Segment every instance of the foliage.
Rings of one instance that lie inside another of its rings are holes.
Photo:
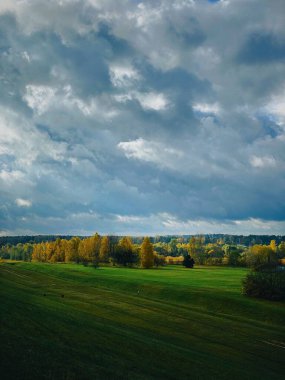
[[[213,234],[205,234],[202,236],[204,241],[203,244],[213,244],[219,246],[225,244],[249,247],[256,244],[263,245],[269,245],[272,240],[274,240],[279,250],[283,240],[283,249],[285,249],[285,236],[277,235],[249,235],[245,236],[241,235]],[[66,236],[60,235],[38,235],[36,236],[0,236],[0,248],[8,244],[16,246],[19,243],[24,244],[28,243],[33,244],[38,244],[42,242],[54,241],[58,238],[66,240],[70,240],[73,236],[67,235]],[[180,247],[184,250],[187,243],[192,236],[188,235],[176,236],[178,235],[159,236],[159,235],[149,239],[155,244],[155,250],[161,254],[168,255],[170,252],[168,245],[174,238],[177,242],[178,251]],[[140,245],[143,239],[140,237],[132,237],[133,242]],[[160,252],[156,248],[156,244],[163,244],[163,249],[164,251],[166,246],[166,252]],[[186,253],[185,252],[177,252],[182,254]],[[285,257],[285,252],[283,252],[283,257]],[[182,246],[178,245],[182,243]]]
[[[104,236],[101,241],[100,249],[99,254],[99,261],[105,263],[106,263],[109,261],[110,249],[110,243],[109,238],[108,236]]]
[[[154,252],[152,243],[150,241],[149,237],[145,237],[142,244],[141,249],[141,264],[142,268],[148,269],[153,267],[154,263]]]
[[[132,241],[130,237],[123,237],[116,246],[112,257],[113,263],[116,264],[126,266],[133,266],[138,260],[138,256],[134,249],[134,247]]]
[[[272,248],[272,246],[260,245],[255,245],[251,247],[250,247],[246,253],[246,262],[247,266],[252,267],[250,268],[256,269],[260,266],[264,265],[265,264],[277,264],[278,260],[276,253]]]
[[[162,255],[160,255],[155,252],[154,253],[154,265],[155,267],[164,266],[166,263],[165,257]]]
[[[237,246],[233,245],[224,245],[223,247],[224,255],[223,260],[223,264],[233,266],[237,266],[239,263],[241,255],[241,251],[239,250]]]
[[[73,262],[96,266],[100,263],[108,264],[110,261],[115,265],[131,266],[140,265],[140,253],[143,242],[143,238],[139,237],[135,238],[136,243],[129,237],[105,236],[101,238],[97,233],[93,236],[84,238],[74,237],[67,239],[62,239],[59,237],[55,240],[48,239],[47,241],[34,244],[29,243],[13,245],[7,244],[0,248],[0,258],[27,261],[32,260],[44,262]],[[165,257],[165,261],[156,259],[156,267],[160,261],[164,264],[182,264],[185,255],[189,254],[195,261],[196,265],[227,266],[247,266],[253,268],[258,268],[258,266],[270,263],[276,263],[285,257],[285,241],[271,239],[267,245],[255,244],[249,247],[239,244],[228,243],[229,239],[226,235],[222,235],[214,242],[208,242],[207,235],[192,236],[188,242],[184,237],[171,238],[165,237],[148,238],[150,242],[153,246],[153,250],[159,255]],[[280,242],[278,246],[277,241]]]
[[[188,254],[184,256],[184,259],[182,264],[187,268],[193,268],[195,263],[194,259]]]
[[[180,256],[174,257],[170,256],[166,256],[165,258],[166,264],[171,265],[181,265],[183,263],[184,257],[185,256]]]
[[[69,239],[67,246],[66,245],[65,260],[67,262],[74,262],[79,263],[80,259],[79,254],[79,247],[80,241],[81,241],[79,237],[73,237],[70,241]]]
[[[159,254],[164,256],[168,256],[169,254],[168,244],[163,242],[158,242],[154,244],[154,250]]]
[[[261,270],[255,271],[251,271],[246,277],[243,281],[243,293],[248,296],[268,299],[273,300],[285,300],[285,270],[278,270],[278,267],[273,266],[273,268],[271,267],[264,268]]]
[[[188,252],[190,256],[194,259],[197,264],[201,265],[205,264],[205,261],[207,257],[205,250],[204,245],[205,240],[203,236],[193,236],[189,241],[188,248]]]
[[[33,245],[29,243],[21,244],[23,243],[18,243],[17,245],[5,244],[0,250],[0,258],[13,260],[17,260],[30,261],[33,249]]]

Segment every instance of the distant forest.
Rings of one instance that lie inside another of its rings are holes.
[[[271,264],[275,267],[279,265],[284,265],[285,253],[285,241],[279,236],[249,236],[211,235],[179,236],[174,236],[139,237],[101,236],[97,233],[89,237],[54,236],[16,237],[9,237],[9,242],[0,247],[0,259],[32,261],[55,263],[79,263],[96,267],[100,264],[107,264],[123,266],[150,268],[171,264],[181,264],[190,268],[195,264],[202,265],[217,265],[240,266],[258,267]]]
[[[274,239],[278,246],[283,241],[285,241],[285,235],[240,235],[218,234],[202,234],[197,235],[158,235],[150,238],[151,243],[170,243],[173,239],[177,239],[181,243],[186,243],[193,236],[203,236],[205,244],[216,243],[221,241],[225,244],[243,245],[247,247],[257,244],[268,245]],[[20,243],[22,244],[29,243],[38,243],[56,241],[58,238],[67,240],[71,240],[74,236],[70,235],[40,235],[30,236],[0,236],[0,248],[7,244],[16,245]],[[130,236],[134,244],[141,244],[144,237]],[[115,240],[119,240],[122,236],[110,236],[111,239]],[[82,239],[87,236],[78,236]]]

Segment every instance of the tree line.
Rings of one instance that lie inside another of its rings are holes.
[[[281,241],[278,245],[274,239],[267,245],[256,244],[249,247],[242,245],[227,244],[221,239],[214,243],[206,243],[204,236],[193,236],[186,242],[173,237],[169,243],[161,242],[152,243],[150,238],[141,238],[140,242],[134,242],[132,238],[128,237],[101,236],[97,233],[92,236],[86,238],[74,237],[67,239],[58,237],[55,241],[50,240],[38,243],[19,243],[16,245],[6,244],[0,248],[0,257],[4,259],[47,262],[53,263],[58,262],[72,262],[96,266],[105,263],[110,263],[114,265],[151,267],[169,264],[183,264],[186,257],[189,263],[189,257],[198,265],[215,265],[242,266],[255,267],[269,262],[276,263],[285,258],[285,241]],[[145,251],[146,247],[151,253],[149,259],[145,260]]]
[[[204,240],[205,244],[212,243],[214,244],[219,243],[233,245],[241,245],[249,247],[255,245],[269,245],[271,240],[274,240],[278,246],[282,241],[285,241],[285,235],[240,235],[218,234],[204,234],[202,235],[158,235],[150,237],[150,241],[155,244],[158,243],[170,244],[174,239],[179,243],[188,243],[191,236],[197,237],[202,236]],[[28,235],[24,236],[0,236],[0,248],[8,244],[13,245],[31,243],[39,243],[49,241],[54,241],[58,238],[62,239],[69,240],[74,236],[70,235],[35,235],[31,236]],[[142,244],[143,237],[139,236],[133,236],[131,238],[134,244]],[[117,238],[114,236],[110,236],[110,238]],[[80,236],[81,240],[85,236]]]
[[[111,263],[114,265],[127,266],[131,267],[136,265],[145,268],[150,268],[164,264],[164,258],[154,252],[153,246],[148,237],[145,237],[141,245],[135,245],[130,237],[123,237],[117,241],[107,236],[102,237],[97,233],[90,237],[82,239],[78,237],[74,237],[69,240],[59,238],[53,242],[44,242],[33,245],[33,250],[31,256],[31,261],[48,262],[54,263],[57,262],[70,262],[81,263],[84,265],[91,265],[96,268],[99,264]]]

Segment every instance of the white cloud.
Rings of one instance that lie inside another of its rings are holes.
[[[136,223],[145,221],[147,219],[146,217],[142,217],[131,215],[117,215],[115,216],[118,221],[118,222],[123,223]]]
[[[195,103],[191,106],[194,110],[195,111],[206,114],[218,114],[220,111],[220,105],[217,103]]]
[[[148,141],[140,138],[135,140],[126,142],[121,142],[117,145],[125,154],[127,158],[132,159],[137,159],[142,161],[149,162],[153,163],[161,167],[167,167],[171,169],[178,169],[177,160],[183,159],[183,153],[176,149],[166,146],[160,142]]]
[[[250,163],[253,167],[258,168],[266,168],[275,167],[276,165],[276,160],[271,156],[262,156],[264,157],[256,156],[252,156],[250,159]]]
[[[1,170],[0,173],[0,179],[5,182],[4,183],[8,185],[18,181],[24,179],[24,173],[18,170],[10,170],[12,171],[5,170]]]
[[[111,64],[109,69],[112,82],[115,87],[128,87],[133,85],[140,79],[140,75],[139,74],[132,66],[125,63],[123,64]]]
[[[38,117],[44,116],[44,114],[56,112],[62,113],[63,110],[69,113],[74,112],[88,118],[95,117],[102,119],[108,119],[114,117],[117,113],[114,107],[107,103],[106,102],[106,97],[102,99],[99,97],[91,97],[88,99],[83,99],[75,95],[74,90],[70,84],[67,84],[61,88],[61,86],[55,87],[37,85],[26,85],[26,92],[23,98],[30,108],[32,108]]]
[[[265,106],[265,111],[275,118],[277,122],[278,123],[285,128],[285,89],[284,91],[277,95],[273,95],[271,98],[270,102]]]
[[[18,197],[15,201],[15,204],[16,202],[17,206],[22,207],[30,207],[32,206],[32,202],[30,200],[19,198]]]
[[[56,90],[53,88],[48,86],[36,85],[27,85],[26,88],[26,93],[23,98],[27,103],[29,107],[33,109],[34,111],[40,115],[47,111],[49,108],[54,99],[56,94]]]
[[[136,97],[139,101],[144,109],[151,109],[157,111],[161,111],[166,109],[169,103],[167,99],[164,94],[160,93],[150,92],[148,93],[137,93]]]
[[[170,103],[166,96],[162,93],[150,92],[145,92],[129,91],[131,92],[115,95],[114,98],[115,100],[121,103],[124,103],[130,100],[137,100],[144,109],[146,110],[163,111],[167,109],[170,105]]]

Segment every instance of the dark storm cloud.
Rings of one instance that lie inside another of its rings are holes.
[[[227,0],[215,1],[127,1],[117,2],[109,0],[60,1],[53,0],[49,2],[3,2],[0,6],[0,139],[1,233],[91,233],[95,230],[104,233],[177,233],[181,232],[282,233],[285,225],[284,193],[285,187],[285,125],[284,32],[283,1],[272,1],[269,10],[267,1],[238,2]]]

